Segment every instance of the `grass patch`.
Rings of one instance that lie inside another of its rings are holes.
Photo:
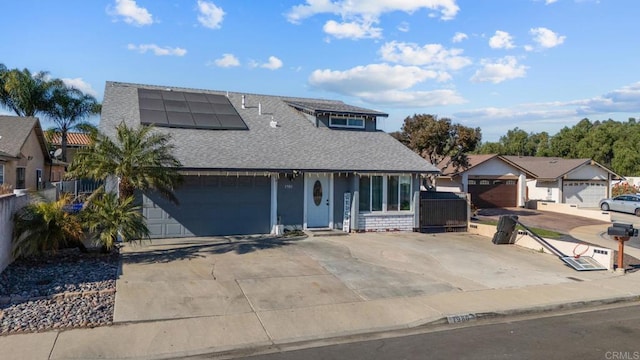
[[[528,227],[539,236],[543,238],[557,239],[562,238],[565,234],[560,233],[551,230],[532,227]],[[496,226],[498,222],[497,220],[482,220],[477,223],[488,225]],[[516,227],[517,230],[525,230],[519,223]]]

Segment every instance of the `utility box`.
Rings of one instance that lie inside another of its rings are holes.
[[[493,237],[492,242],[495,244],[513,244],[515,240],[514,233],[517,223],[518,216],[504,215],[499,218],[496,230],[497,230]]]

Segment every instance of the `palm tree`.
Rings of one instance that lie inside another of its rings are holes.
[[[97,132],[90,133],[91,142],[89,146],[76,154],[68,173],[66,177],[85,178],[96,180],[105,180],[110,176],[115,176],[119,179],[118,189],[121,202],[133,195],[135,190],[147,191],[154,190],[174,203],[179,203],[172,190],[183,180],[177,170],[182,166],[180,162],[173,154],[174,147],[171,143],[170,135],[157,132],[150,126],[129,127],[123,122],[116,127],[116,135],[114,140],[101,133]]]
[[[93,125],[83,121],[88,116],[100,113],[101,106],[93,96],[86,94],[79,90],[71,87],[56,87],[52,93],[51,104],[49,108],[46,112],[56,125],[52,130],[60,136],[62,155],[62,161],[67,161],[68,132],[72,130],[85,130]]]
[[[50,202],[40,199],[18,210],[13,216],[14,225],[13,236],[13,256],[16,257],[40,254],[49,251],[55,251],[61,248],[72,245],[78,247],[83,251],[87,251],[82,242],[83,232],[81,224],[77,215],[66,211],[66,206],[70,204],[71,196],[63,196],[58,201]]]
[[[89,204],[82,212],[83,223],[90,233],[94,235],[105,251],[108,251],[112,249],[119,236],[126,242],[145,238],[149,238],[149,231],[146,225],[144,217],[139,207],[134,204],[132,196],[118,200],[116,194],[102,192],[92,200]]]
[[[43,71],[33,74],[26,68],[22,70],[16,69],[7,69],[5,65],[0,64],[0,105],[13,111],[19,116],[34,116],[40,113],[45,113],[50,109],[54,90],[65,86],[61,79],[51,79],[48,73]]]

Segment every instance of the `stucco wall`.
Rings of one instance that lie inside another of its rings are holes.
[[[559,195],[558,182],[541,182],[537,180],[527,180],[527,186],[528,200],[539,200],[559,202]]]
[[[597,166],[593,165],[586,165],[588,166],[583,166],[567,174],[565,178],[567,180],[608,180],[608,173],[603,169]]]
[[[12,185],[15,190],[16,188],[16,167],[25,167],[25,188],[28,189],[35,190],[37,186],[36,169],[42,169],[42,181],[48,181],[48,175],[45,168],[45,157],[42,148],[34,131],[32,131],[25,142],[21,150],[23,157],[16,161],[10,161],[5,164],[5,170],[4,183]]]
[[[13,228],[13,223],[11,219],[14,212],[26,205],[28,201],[28,196],[22,196],[18,197],[12,193],[7,195],[0,195],[0,273],[12,262],[11,253],[11,243]]]
[[[466,174],[471,177],[472,176],[517,176],[521,173],[519,170],[507,164],[501,160],[496,158],[493,158],[468,170],[467,170]]]

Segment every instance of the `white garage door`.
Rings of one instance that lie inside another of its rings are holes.
[[[578,205],[581,207],[597,207],[600,200],[607,197],[607,181],[565,181],[563,184],[563,193],[564,203]]]

